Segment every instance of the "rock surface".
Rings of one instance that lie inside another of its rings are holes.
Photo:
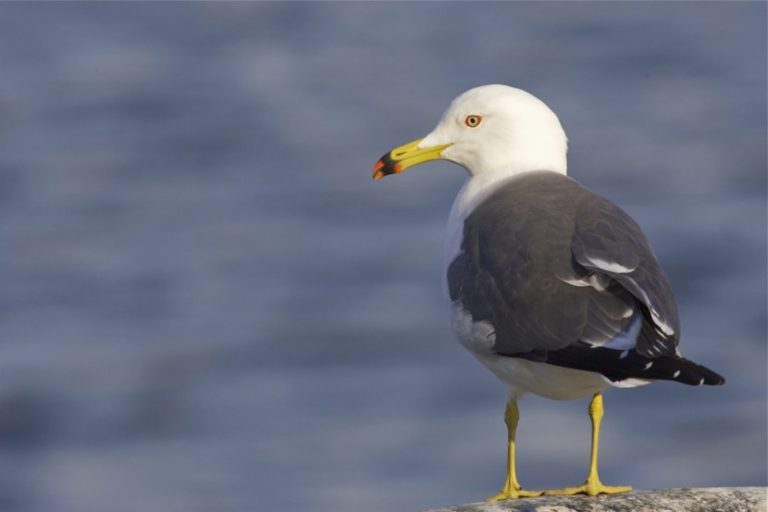
[[[728,487],[726,488],[693,488],[650,490],[638,490],[627,494],[593,497],[583,496],[530,498],[495,503],[483,502],[431,510],[427,512],[767,512],[768,490],[764,487]]]

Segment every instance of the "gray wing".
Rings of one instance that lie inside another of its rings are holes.
[[[672,353],[677,342],[678,324],[675,304],[668,282],[639,227],[626,213],[568,178],[554,173],[541,172],[511,181],[479,205],[465,221],[461,252],[448,268],[449,295],[477,321],[488,321],[495,330],[495,351],[500,354],[547,360],[551,354],[576,344],[613,351],[635,350],[644,357]],[[580,367],[577,360],[567,366]]]
[[[635,302],[633,315],[637,318],[639,331],[637,336],[635,350],[643,356],[652,357],[673,352],[679,341],[679,320],[676,302],[668,280],[639,225],[625,212],[600,196],[595,195],[592,200],[579,205],[576,215],[575,229],[571,245],[571,250],[576,263],[599,279],[618,284],[620,288],[631,295]]]

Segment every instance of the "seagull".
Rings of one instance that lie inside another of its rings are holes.
[[[444,289],[453,330],[461,344],[506,385],[508,396],[504,417],[507,428],[507,475],[502,490],[491,501],[545,495],[608,494],[630,492],[631,486],[605,486],[599,478],[597,462],[600,426],[604,412],[602,392],[609,388],[632,388],[663,379],[693,385],[721,385],[725,379],[710,369],[683,358],[678,349],[680,329],[676,302],[669,282],[640,226],[622,209],[567,176],[567,137],[556,114],[538,98],[520,89],[496,84],[472,88],[454,99],[432,133],[387,152],[373,167],[374,181],[431,160],[444,159],[462,166],[469,176],[455,200],[449,217],[444,262]],[[589,407],[592,432],[588,477],[582,485],[543,491],[523,489],[517,479],[515,461],[518,399],[527,392],[558,401],[592,396]]]

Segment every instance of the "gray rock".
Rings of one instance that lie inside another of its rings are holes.
[[[594,497],[582,496],[528,498],[493,503],[483,502],[431,510],[427,512],[767,512],[768,490],[764,487],[724,487],[722,488],[694,488],[647,490],[639,490],[626,494]]]

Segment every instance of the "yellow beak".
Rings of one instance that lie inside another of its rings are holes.
[[[418,146],[422,139],[417,139],[394,149],[380,158],[373,167],[373,179],[377,180],[385,176],[399,173],[410,167],[414,166],[427,161],[439,159],[442,157],[442,151],[452,144],[446,144],[423,148],[419,148]]]

